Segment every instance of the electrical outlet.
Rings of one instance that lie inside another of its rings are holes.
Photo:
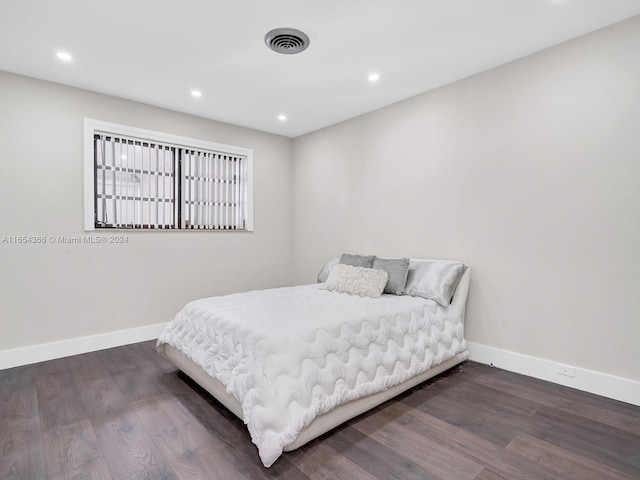
[[[557,374],[562,375],[570,377],[575,377],[575,367],[568,366],[559,364],[557,364]]]

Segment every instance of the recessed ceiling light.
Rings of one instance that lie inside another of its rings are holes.
[[[279,121],[285,121],[287,120],[287,116],[283,114],[279,114],[281,115],[277,115],[279,116],[277,117]]]
[[[126,154],[123,154],[119,157],[123,160],[126,160],[128,158]]]
[[[368,77],[368,80],[371,82],[377,82],[379,79],[379,74],[375,73],[371,73]]]
[[[191,93],[192,96],[197,97],[202,97],[202,92],[198,90],[192,90]]]
[[[72,60],[72,56],[69,53],[61,51],[58,51],[56,54],[57,58],[62,61],[66,62],[70,62]]]

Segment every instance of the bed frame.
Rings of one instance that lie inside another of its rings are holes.
[[[443,372],[464,361],[470,356],[466,349],[452,358],[433,367],[429,370],[400,384],[381,392],[343,404],[315,418],[312,423],[305,427],[300,433],[295,441],[285,446],[283,451],[292,451],[345,422],[377,406],[411,388]],[[181,370],[190,377],[239,418],[243,418],[242,406],[235,397],[227,392],[225,386],[205,372],[200,366],[196,364],[174,347],[164,344],[162,352],[163,356],[170,360]],[[463,323],[470,281],[470,268],[467,268],[458,285],[452,299],[451,306],[455,315],[459,315]]]

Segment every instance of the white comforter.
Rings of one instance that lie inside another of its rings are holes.
[[[190,302],[164,330],[158,341],[159,349],[163,343],[174,346],[224,385],[242,406],[244,419],[264,465],[270,467],[281,454],[284,446],[295,440],[299,432],[317,416],[341,404],[394,386],[466,350],[462,323],[433,301],[407,296],[383,295],[380,299],[364,298],[322,290],[316,284],[213,297]]]

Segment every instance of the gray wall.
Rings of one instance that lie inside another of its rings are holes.
[[[290,139],[152,107],[121,99],[0,72],[0,237],[14,235],[83,236],[83,116],[96,119],[254,149],[255,229],[254,233],[140,232],[121,232],[130,238],[126,245],[22,245],[0,244],[1,275],[0,280],[0,350],[9,349],[166,322],[188,301],[195,298],[250,289],[286,285],[290,281],[291,221],[290,199],[292,144]]]
[[[638,354],[640,298],[637,292],[640,254],[640,16],[545,51],[371,113],[294,140],[293,209],[294,281],[311,282],[326,258],[343,251],[378,255],[460,259],[474,268],[467,317],[467,337],[469,341],[640,381]]]

